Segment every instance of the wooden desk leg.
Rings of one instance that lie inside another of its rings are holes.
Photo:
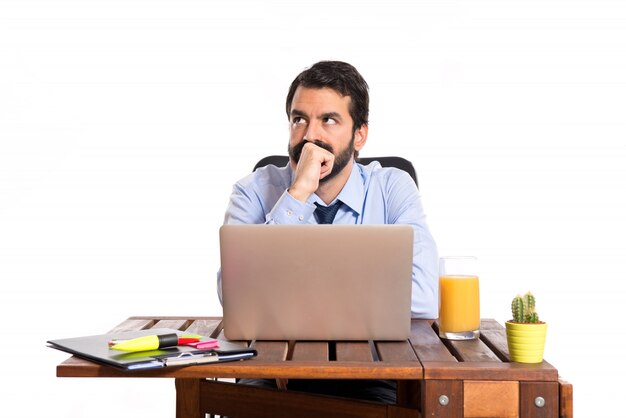
[[[559,418],[573,418],[573,385],[561,379],[559,379]]]
[[[201,411],[200,394],[200,379],[187,379],[175,378],[176,396],[176,418],[204,418],[205,414]]]
[[[420,393],[421,381],[415,380],[397,380],[397,396],[396,405],[388,405],[387,410],[387,418],[419,418],[420,398]]]
[[[397,405],[399,406],[416,409],[420,408],[420,395],[421,381],[413,380],[397,380]]]
[[[455,418],[463,418],[463,381],[457,380],[426,380],[422,382],[421,398],[422,414],[423,417]]]
[[[531,418],[559,418],[559,389],[558,382],[520,382],[520,416]]]

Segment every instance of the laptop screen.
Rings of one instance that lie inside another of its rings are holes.
[[[224,319],[224,331],[227,338],[238,340],[400,340],[408,338],[410,327],[411,281],[413,253],[413,228],[407,225],[224,225],[220,230],[220,238]]]

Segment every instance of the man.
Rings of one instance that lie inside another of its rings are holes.
[[[290,137],[288,147],[290,161],[288,165],[280,168],[270,165],[256,171],[235,184],[225,216],[225,223],[265,224],[300,224],[323,223],[358,224],[410,224],[414,230],[414,248],[412,298],[412,316],[423,318],[436,318],[438,305],[437,254],[435,243],[425,223],[425,217],[416,185],[408,174],[395,168],[383,168],[376,162],[364,166],[355,161],[367,141],[368,131],[369,96],[367,83],[352,65],[336,61],[321,61],[299,74],[292,83],[287,96],[286,109],[290,124]],[[376,381],[370,386],[371,381],[359,382],[291,381],[289,387],[327,393],[394,402],[395,394],[392,383]],[[312,248],[312,263],[325,261],[315,259],[315,252]],[[221,278],[218,274],[218,288],[221,296]]]

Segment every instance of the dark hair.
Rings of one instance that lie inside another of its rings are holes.
[[[294,79],[290,87],[286,100],[286,110],[288,118],[290,118],[291,106],[296,89],[300,86],[308,88],[322,88],[327,87],[332,89],[343,96],[348,96],[351,98],[349,110],[350,115],[353,120],[353,133],[362,126],[368,124],[369,102],[368,86],[366,82],[355,67],[347,63],[339,61],[320,61],[302,72]]]

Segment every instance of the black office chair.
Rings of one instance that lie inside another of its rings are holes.
[[[366,165],[373,161],[377,161],[384,167],[394,167],[406,171],[412,178],[418,187],[418,182],[415,169],[411,162],[401,157],[393,156],[388,156],[386,157],[378,157],[358,158],[357,162]],[[263,167],[270,164],[278,167],[282,167],[288,164],[289,159],[288,156],[280,155],[272,155],[263,158],[256,163],[253,170],[254,171],[259,168]]]

